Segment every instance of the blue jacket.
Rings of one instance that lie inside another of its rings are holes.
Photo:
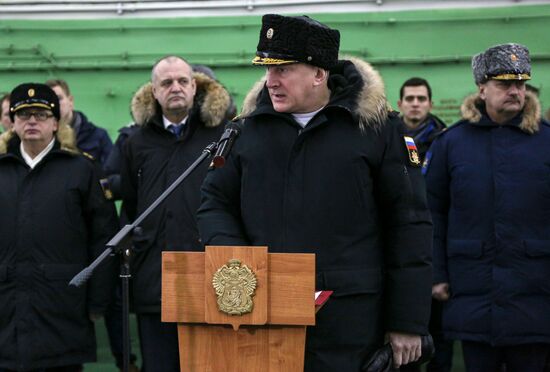
[[[449,282],[451,297],[445,306],[443,318],[443,330],[449,338],[490,343],[495,346],[541,342],[550,343],[550,207],[550,128],[548,123],[540,121],[540,106],[535,96],[528,94],[523,112],[504,126],[490,121],[478,96],[468,97],[463,106],[463,120],[441,134],[429,150],[432,154],[426,175],[429,202],[434,224],[434,283]]]
[[[108,156],[111,151],[113,144],[106,130],[102,128],[98,127],[88,120],[86,116],[82,112],[74,111],[73,128],[77,127],[76,136],[78,149],[89,154],[99,161],[103,165],[105,164]]]

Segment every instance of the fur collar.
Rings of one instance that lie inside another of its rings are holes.
[[[540,103],[536,95],[530,92],[526,92],[522,120],[519,126],[520,129],[525,132],[531,134],[538,132],[540,127],[541,111]],[[461,114],[463,119],[473,123],[478,123],[481,119],[482,115],[480,109],[484,104],[483,100],[479,97],[479,93],[476,93],[467,97],[461,106]]]
[[[223,123],[228,109],[232,103],[228,92],[220,83],[213,79],[202,73],[194,72],[194,77],[197,85],[197,89],[194,101],[194,105],[199,104],[200,108],[200,118],[206,127],[215,127]],[[131,103],[131,110],[134,120],[137,125],[144,125],[156,115],[159,113],[160,107],[153,95],[151,81],[141,86],[135,94]]]
[[[64,150],[68,152],[76,154],[79,153],[76,144],[76,138],[74,132],[72,128],[66,124],[59,122],[58,130],[56,134],[56,138],[60,145],[60,149]],[[6,154],[8,150],[8,144],[16,135],[15,131],[12,129],[0,135],[0,154]]]
[[[368,63],[358,58],[352,57],[346,57],[345,59],[351,62],[355,67],[363,79],[363,86],[356,99],[357,100],[354,112],[359,119],[359,125],[363,130],[369,127],[378,127],[384,123],[388,115],[388,111],[392,111],[391,107],[387,101],[385,93],[384,83],[379,73]],[[243,106],[240,117],[245,117],[251,114],[257,107],[257,100],[265,85],[265,76],[261,80],[256,83],[244,99]]]

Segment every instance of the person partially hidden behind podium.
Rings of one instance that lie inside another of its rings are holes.
[[[231,102],[229,94],[220,83],[201,73],[193,73],[191,66],[183,59],[177,56],[168,56],[159,60],[152,68],[151,82],[140,88],[133,100],[132,111],[138,127],[127,140],[123,149],[121,180],[123,207],[128,219],[132,221],[157,199],[201,154],[205,147],[221,137],[226,120],[225,116]],[[205,162],[171,194],[169,198],[142,223],[143,234],[135,244],[135,253],[132,263],[134,309],[137,315],[144,372],[171,372],[180,370],[179,363],[177,324],[161,323],[161,252],[180,250],[194,251],[202,249],[196,224],[195,214],[200,202],[200,188],[209,164]]]
[[[318,290],[334,290],[333,295],[317,315],[316,326],[307,329],[305,371],[360,371],[367,359],[388,340],[392,344],[395,365],[400,366],[420,358],[420,336],[427,333],[431,296],[431,224],[417,150],[412,139],[403,137],[401,122],[397,114],[389,110],[380,76],[369,64],[359,59],[338,60],[340,33],[306,16],[290,17],[269,14],[264,16],[254,65],[266,66],[266,75],[246,97],[240,119],[242,129],[223,168],[209,170],[202,188],[202,200],[197,219],[202,240],[205,245],[268,246],[270,252],[316,253],[316,286]]]

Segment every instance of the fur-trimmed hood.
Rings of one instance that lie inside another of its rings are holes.
[[[525,132],[531,134],[535,133],[539,131],[541,116],[541,108],[540,103],[536,95],[530,92],[526,92],[524,108],[522,115],[522,120],[519,126],[520,129]],[[461,106],[461,115],[463,119],[473,123],[477,123],[481,120],[482,116],[481,108],[484,108],[484,102],[480,97],[478,93],[466,97]]]
[[[227,91],[220,83],[204,74],[194,71],[193,75],[195,79],[197,87],[194,102],[194,106],[199,105],[200,109],[200,118],[206,127],[215,127],[223,123],[227,112],[231,104],[231,98]],[[131,110],[134,121],[138,125],[144,125],[156,115],[160,112],[161,108],[153,95],[152,88],[152,83],[148,82],[141,87],[134,95],[131,102]]]
[[[393,111],[386,98],[384,84],[380,74],[368,63],[358,58],[352,57],[347,57],[339,62],[339,66],[342,67],[345,62],[351,62],[359,74],[362,80],[360,91],[356,96],[356,100],[353,111],[358,118],[360,127],[364,129],[368,127],[379,127],[386,119],[389,111]],[[256,83],[246,97],[243,103],[243,108],[239,116],[244,117],[248,116],[256,110],[259,98],[265,86],[266,78],[264,77]],[[339,70],[335,71],[331,70],[330,75],[341,73]],[[345,76],[345,68],[341,69]]]
[[[56,134],[56,138],[60,145],[60,149],[74,154],[79,153],[79,150],[77,149],[75,136],[74,131],[70,126],[64,123],[60,122]],[[0,155],[6,154],[8,150],[8,144],[13,138],[17,136],[14,130],[10,128],[10,130],[0,135]]]

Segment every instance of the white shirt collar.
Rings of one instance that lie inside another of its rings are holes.
[[[170,121],[163,115],[163,120],[164,128],[168,130],[168,127],[171,125],[179,126],[180,125],[184,125],[186,122],[188,118],[188,116],[187,116],[179,123],[173,123]]]
[[[55,137],[34,159],[30,157],[26,151],[24,149],[23,142],[20,143],[20,151],[22,156],[24,160],[31,169],[35,169],[34,168],[46,155],[53,147],[55,142]]]
[[[312,112],[306,113],[295,114],[293,113],[292,115],[297,122],[304,128],[315,115],[325,107],[323,107],[318,110]]]

